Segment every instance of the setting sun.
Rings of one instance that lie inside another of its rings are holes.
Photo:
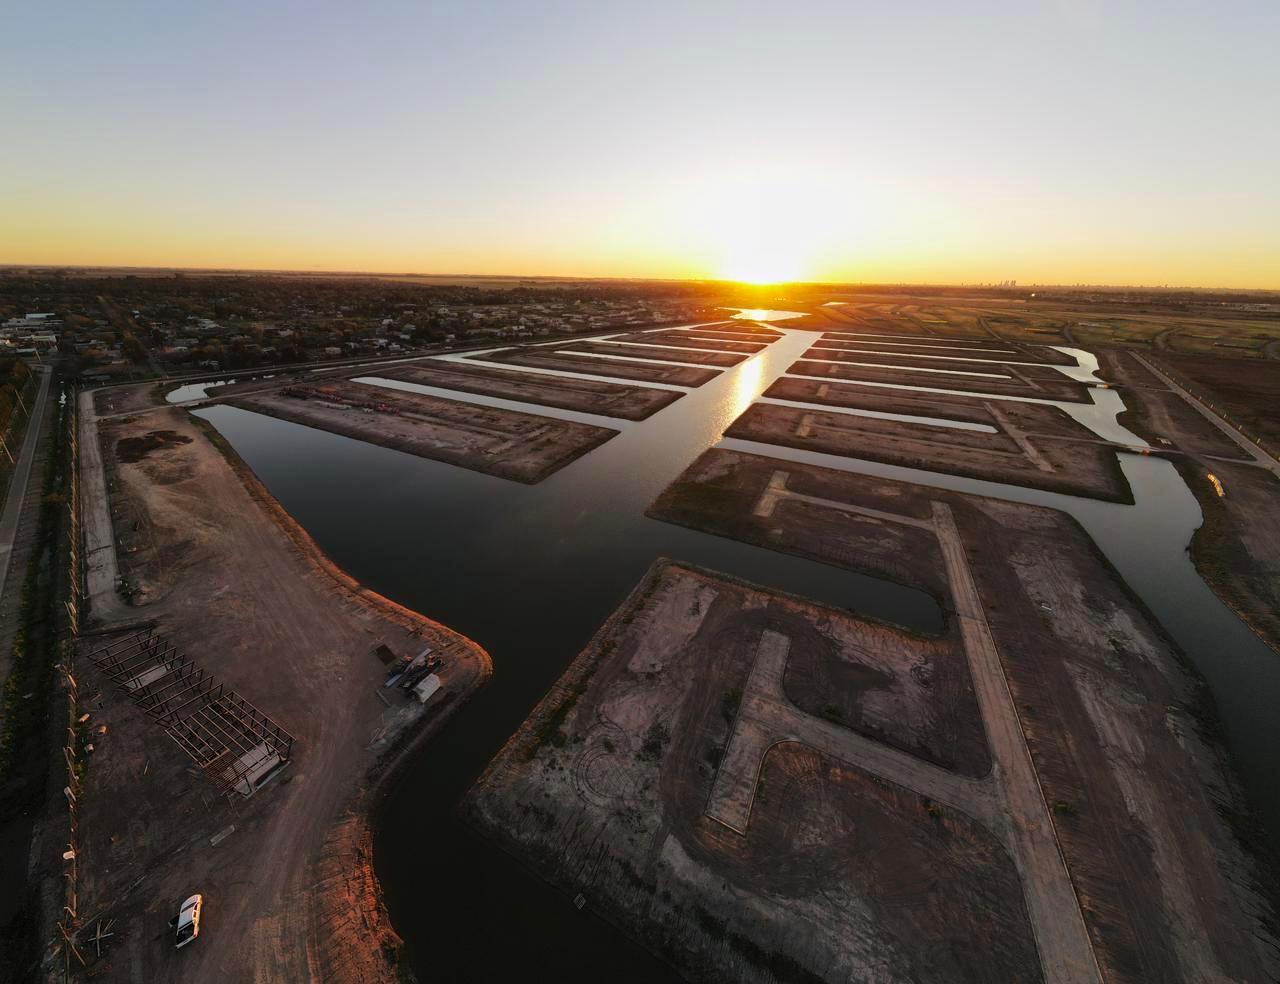
[[[806,273],[800,258],[783,244],[749,243],[732,247],[725,259],[719,272],[719,278],[754,285],[768,285],[796,281],[804,278]]]
[[[713,277],[756,286],[811,280],[836,256],[858,249],[868,229],[870,216],[864,202],[870,198],[856,181],[814,167],[807,168],[784,154],[775,158],[722,169],[719,173],[700,175],[685,186],[681,214],[688,229],[688,242],[704,244],[707,272]]]

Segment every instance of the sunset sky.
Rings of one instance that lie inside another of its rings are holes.
[[[0,263],[225,267],[567,275],[960,282],[1003,280],[1280,288],[1280,3],[1072,2],[613,3],[169,3],[7,3],[0,18],[5,44],[0,59]]]

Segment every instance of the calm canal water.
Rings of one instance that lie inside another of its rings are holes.
[[[1138,503],[1131,507],[722,438],[723,430],[811,344],[811,332],[789,331],[777,343],[641,423],[607,421],[620,435],[534,487],[517,484],[228,407],[198,411],[217,426],[275,495],[338,564],[372,589],[458,629],[486,647],[496,664],[493,680],[400,773],[377,817],[376,864],[396,929],[407,939],[419,978],[477,982],[551,976],[567,982],[597,981],[602,960],[608,959],[613,981],[675,980],[671,970],[478,838],[454,818],[456,804],[478,773],[657,556],[670,556],[927,632],[941,628],[941,612],[927,593],[654,521],[642,513],[674,477],[709,446],[724,446],[1063,509],[1079,520],[1211,683],[1243,784],[1272,831],[1280,828],[1280,773],[1272,751],[1280,740],[1280,720],[1272,711],[1280,690],[1280,662],[1201,581],[1186,556],[1190,535],[1201,521],[1197,503],[1173,468],[1163,460],[1122,453],[1122,464]],[[1096,391],[1100,405],[1072,411],[1109,437],[1140,444],[1113,422],[1121,403],[1115,391]],[[587,416],[449,392],[450,397],[593,421]],[[1088,375],[1091,359],[1082,352],[1080,375]]]

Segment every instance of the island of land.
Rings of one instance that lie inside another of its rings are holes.
[[[930,639],[671,563],[656,566],[487,769],[466,800],[465,813],[485,834],[700,980],[822,979],[1115,981],[1261,979],[1276,969],[1258,866],[1226,818],[1238,815],[1239,797],[1209,721],[1201,718],[1203,684],[1073,520],[1053,510],[724,450],[705,452],[654,504],[654,517],[929,590],[948,613],[943,639]],[[930,734],[973,735],[975,708],[991,768],[972,750],[947,763],[926,753]]]
[[[720,370],[673,364],[645,363],[601,356],[584,355],[568,351],[558,346],[539,346],[507,348],[479,353],[466,357],[473,360],[632,380],[664,383],[689,387],[697,387],[717,377]]]
[[[378,371],[378,377],[429,386],[631,420],[643,420],[683,396],[680,391],[547,374],[500,369],[457,361],[429,360]]]
[[[225,398],[230,405],[375,444],[527,483],[537,482],[618,434],[614,429],[338,379],[311,384],[297,384]]]
[[[962,979],[968,968],[986,964],[983,980],[1038,980],[1035,946],[1014,864],[995,836],[956,803],[987,815],[986,782],[931,765],[869,738],[834,703],[808,708],[820,694],[814,674],[842,684],[858,717],[891,720],[898,731],[937,729],[938,717],[960,708],[964,730],[982,735],[976,705],[967,684],[953,706],[929,685],[933,673],[956,657],[930,640],[677,563],[659,561],[480,777],[464,802],[464,816],[551,881],[674,962],[690,980]],[[986,775],[990,765],[982,753],[966,763],[969,774]],[[906,786],[883,778],[896,764],[914,776]]]
[[[691,330],[702,332],[716,332],[728,335],[746,335],[763,340],[767,340],[781,337],[781,332],[769,326],[741,320],[734,320],[712,324],[702,324],[694,326]]]
[[[617,343],[602,340],[567,343],[556,350],[580,354],[607,356],[618,358],[650,360],[665,362],[685,363],[726,368],[734,366],[746,359],[748,355],[732,352],[712,351],[655,345],[647,342]]]
[[[727,352],[753,354],[767,348],[767,341],[763,340],[731,338],[728,334],[712,332],[698,334],[682,331],[664,331],[660,332],[638,332],[607,336],[601,343],[624,342],[673,347],[699,349],[710,349]]]
[[[818,342],[806,351],[804,358],[854,364],[876,363],[910,370],[923,369],[963,372],[1012,374],[1018,372],[1027,377],[1043,380],[1060,380],[1064,378],[1057,366],[1075,366],[1075,361],[1047,347],[1041,351],[1016,353],[1012,359],[996,353],[968,352],[930,352],[919,349],[908,351],[883,347],[873,343],[856,346],[833,347],[836,343]]]
[[[984,430],[960,429],[948,425],[880,418],[849,412],[828,412],[773,403],[753,403],[725,432],[730,437],[983,479],[1130,504],[1133,497],[1112,449],[1055,407],[1033,404],[975,400],[969,416],[985,415]],[[782,391],[791,392],[791,383],[827,386],[810,380],[782,380]]]
[[[1059,378],[1038,379],[1024,374],[1019,367],[1005,365],[981,369],[939,370],[877,363],[877,356],[866,356],[862,365],[827,360],[803,359],[796,362],[790,371],[794,374],[833,380],[855,380],[869,383],[903,385],[1068,402],[1088,402],[1087,386],[1058,374]]]

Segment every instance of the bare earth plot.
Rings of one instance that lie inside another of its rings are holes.
[[[1063,420],[1071,421],[1058,408],[988,400],[981,405],[995,434],[940,425],[881,419],[845,413],[820,411],[765,403],[753,403],[728,429],[725,436],[1067,493],[1118,502],[1132,503],[1133,497],[1112,449],[1097,442],[1086,428],[1079,427],[1074,440],[1042,436],[1037,425],[1043,420],[1050,431],[1065,429]]]
[[[746,334],[760,338],[764,340],[781,337],[782,333],[775,329],[741,320],[732,320],[713,324],[696,326],[693,330],[701,332],[719,332],[729,334]]]
[[[680,333],[688,337],[711,341],[724,340],[752,342],[761,345],[766,345],[781,337],[779,333],[765,334],[754,334],[746,332],[736,332],[725,329],[705,330],[698,328],[681,329]]]
[[[474,355],[467,358],[491,362],[640,381],[657,382],[692,387],[700,386],[718,376],[721,370],[682,365],[636,362],[574,354],[558,346],[538,346],[503,349]]]
[[[681,348],[712,349],[720,351],[753,354],[762,350],[767,346],[767,342],[759,341],[733,339],[726,335],[714,333],[696,335],[682,331],[668,331],[664,332],[638,332],[609,336],[606,342],[631,342],[652,345],[672,346]]]
[[[953,348],[930,350],[922,346],[911,349],[887,346],[873,341],[860,344],[819,340],[805,354],[805,358],[847,362],[882,362],[894,365],[927,367],[982,371],[984,366],[996,366],[998,372],[1002,366],[1014,366],[1027,375],[1042,379],[1060,379],[1065,377],[1054,366],[1076,366],[1075,361],[1063,354],[1044,347],[1047,358],[1039,351],[1020,350],[1011,352]]]
[[[879,314],[871,313],[871,308],[865,308],[858,317],[862,324],[830,326],[824,337],[838,337],[848,335],[860,337],[870,334],[916,342],[984,346],[1017,344],[984,328],[982,319],[973,312],[960,312],[950,310],[938,315],[938,319],[927,321],[901,313],[892,313],[891,309],[899,306],[878,304]]]
[[[844,348],[873,348],[923,354],[970,358],[999,358],[1003,356],[1018,360],[1073,367],[1077,363],[1071,356],[1057,351],[1048,343],[1040,343],[994,337],[970,338],[936,335],[923,338],[869,333],[828,333],[815,342],[816,346]]]
[[[93,749],[80,802],[80,921],[90,931],[98,919],[114,919],[115,937],[91,969],[95,981],[393,981],[397,939],[382,909],[370,863],[367,796],[386,755],[410,737],[431,734],[491,673],[487,653],[468,640],[363,588],[337,570],[235,457],[227,458],[194,420],[179,409],[102,420],[103,453],[109,467],[122,573],[135,589],[134,602],[112,624],[152,623],[176,647],[295,736],[289,767],[250,798],[224,797],[169,736],[81,654],[76,671]],[[444,656],[443,688],[425,705],[381,686],[387,669],[371,650],[382,643],[401,656],[431,648]],[[182,898],[203,892],[207,929],[196,946],[175,952],[168,924]],[[94,948],[80,940],[80,952],[94,960]],[[113,636],[84,639],[86,650]]]
[[[1260,437],[1273,448],[1280,447],[1280,380],[1280,363],[1273,361],[1251,361],[1162,353],[1153,358],[1159,366],[1185,382],[1189,388],[1220,406],[1238,426],[1252,436]]]
[[[867,327],[867,323],[851,311],[848,306],[836,306],[822,305],[811,313],[799,318],[788,319],[786,327],[821,332],[834,328],[854,330]]]
[[[165,403],[160,386],[142,385],[135,386],[103,388],[95,390],[92,394],[97,413],[103,415],[147,409]]]
[[[885,350],[909,351],[938,354],[972,355],[976,357],[986,357],[1017,354],[1021,346],[996,339],[952,339],[890,333],[829,331],[824,333],[813,343],[816,347],[849,349],[875,347]]]
[[[950,800],[989,812],[990,782],[956,775],[865,737],[835,719],[800,710],[788,698],[791,677],[823,661],[874,677],[866,698],[896,703],[904,714],[927,717],[940,696],[921,683],[935,661],[905,633],[677,564],[659,561],[486,770],[464,802],[464,813],[476,826],[549,879],[672,960],[690,980],[730,981],[823,980],[1035,981],[1041,979],[1015,867],[995,836]],[[903,769],[927,794],[884,777],[892,769]]]
[[[875,574],[900,527],[930,538],[943,552],[946,584],[939,596],[960,624],[1007,821],[1002,837],[1017,864],[1046,980],[1182,981],[1265,979],[1276,971],[1268,903],[1258,890],[1257,869],[1222,817],[1242,808],[1222,753],[1200,729],[1193,713],[1203,687],[1072,519],[1053,510],[715,449],[703,455],[655,502],[651,516]],[[909,579],[920,564],[906,558],[884,573],[936,591],[930,578]],[[818,510],[830,516],[821,536],[811,528]],[[1070,927],[1083,917],[1088,945]],[[1059,849],[1067,869],[1054,868]]]
[[[525,372],[436,360],[397,367],[378,372],[380,377],[448,389],[632,420],[643,420],[683,396],[677,391]]]
[[[1003,365],[979,369],[975,368],[961,371],[912,371],[896,366],[881,368],[828,361],[800,359],[787,372],[796,375],[821,377],[836,380],[860,380],[876,383],[889,383],[1009,396],[1017,396],[1068,402],[1088,402],[1085,385],[1062,377],[1058,379],[1039,379],[1023,374],[1020,367]],[[875,357],[868,357],[867,362],[875,362]]]
[[[528,483],[537,482],[616,435],[618,431],[586,424],[393,390],[342,380],[326,380],[323,384],[295,385],[227,399],[230,405],[489,474]]]
[[[1120,423],[1139,434],[1156,448],[1173,447],[1189,454],[1217,456],[1237,460],[1248,460],[1248,455],[1200,412],[1175,392],[1162,380],[1143,366],[1133,353],[1117,349],[1099,350],[1100,375],[1116,384],[1127,408],[1118,418]]]
[[[1207,582],[1272,648],[1280,652],[1280,481],[1273,467],[1264,467],[1203,414],[1129,353],[1111,349],[1100,360],[1109,378],[1125,379],[1124,397],[1128,410],[1119,418],[1126,426],[1156,447],[1172,448],[1185,453],[1172,458],[1200,505],[1204,520],[1192,539],[1192,560]]]
[[[570,352],[648,360],[682,362],[727,368],[738,364],[746,359],[748,355],[726,352],[712,352],[644,344],[611,344],[607,342],[582,341],[566,343],[564,350]]]
[[[996,340],[985,333],[972,331],[958,332],[951,326],[943,325],[927,327],[911,319],[889,316],[868,311],[862,311],[846,316],[844,323],[823,325],[825,337],[844,337],[847,333],[856,336],[872,334],[909,340],[921,339],[926,341],[933,339],[942,342],[954,342],[962,344],[967,341],[977,344],[987,344]]]
[[[769,398],[880,412],[998,426],[991,409],[993,405],[1020,429],[1041,435],[1066,438],[1093,437],[1092,433],[1078,424],[1060,408],[1014,401],[991,401],[973,396],[903,390],[781,376],[762,395]]]

